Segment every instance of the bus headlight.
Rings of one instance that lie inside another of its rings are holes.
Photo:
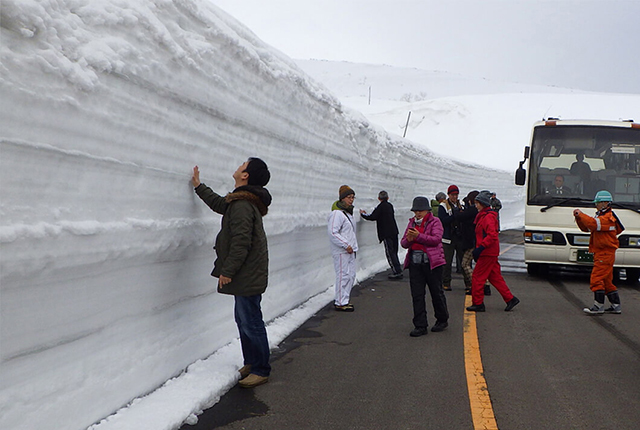
[[[624,234],[619,236],[619,240],[620,248],[640,248],[640,236],[636,236],[626,235]]]
[[[570,244],[576,246],[588,246],[590,241],[590,235],[580,234],[567,233],[567,237]]]
[[[558,232],[527,231],[524,231],[524,239],[525,243],[543,244],[554,245],[566,245],[566,241],[562,233]]]

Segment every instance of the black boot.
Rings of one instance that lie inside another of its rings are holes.
[[[594,292],[594,303],[592,307],[583,309],[584,312],[590,315],[600,315],[604,314],[605,308],[604,310],[605,292],[601,290]]]
[[[621,314],[621,308],[619,295],[617,290],[606,294],[611,304],[612,305],[604,310],[605,313],[614,314]]]
[[[485,306],[483,303],[478,305],[473,305],[466,308],[467,311],[474,312],[485,312]]]
[[[507,312],[512,310],[516,305],[520,303],[520,300],[516,297],[514,296],[507,304],[504,310]]]

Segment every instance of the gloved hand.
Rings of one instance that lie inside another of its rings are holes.
[[[484,246],[480,246],[476,248],[475,248],[472,253],[474,262],[477,262],[481,253],[484,251],[485,247]]]

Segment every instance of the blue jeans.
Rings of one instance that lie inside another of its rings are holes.
[[[239,332],[243,356],[245,365],[251,365],[251,373],[261,376],[269,376],[271,368],[269,363],[270,351],[267,335],[260,304],[261,302],[261,295],[255,295],[253,296],[235,296],[235,307],[234,309],[235,319]]]

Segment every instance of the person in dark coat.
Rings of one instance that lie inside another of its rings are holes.
[[[393,273],[389,275],[389,279],[403,279],[402,267],[399,261],[398,254],[398,238],[399,232],[395,217],[394,206],[388,201],[389,197],[387,192],[383,190],[379,192],[378,199],[380,202],[371,214],[367,214],[364,210],[359,210],[363,219],[371,221],[376,221],[377,235],[380,242],[384,244],[385,252],[388,261]]]
[[[448,198],[440,204],[438,211],[438,216],[443,226],[444,231],[442,239],[446,262],[443,271],[442,280],[443,284],[443,288],[446,292],[451,290],[452,270],[453,259],[455,254],[462,255],[463,253],[458,223],[455,219],[456,214],[463,209],[459,200],[459,188],[455,185],[450,185],[447,190]]]
[[[455,217],[460,229],[461,243],[461,247],[463,250],[462,267],[466,293],[470,295],[473,270],[472,265],[473,258],[472,253],[475,248],[475,228],[474,221],[478,213],[475,203],[475,197],[480,193],[476,190],[469,193],[463,200],[464,206],[463,210],[457,213]]]
[[[262,219],[267,213],[272,198],[265,186],[271,177],[266,164],[260,158],[250,158],[234,171],[235,189],[223,198],[199,180],[199,168],[194,166],[192,181],[197,195],[214,211],[222,215],[221,229],[216,239],[214,248],[217,255],[211,275],[218,278],[218,292],[235,296],[235,319],[239,332],[244,361],[244,365],[239,371],[241,378],[239,385],[246,388],[254,387],[268,382],[271,367],[269,363],[270,352],[266,330],[261,309],[261,298],[268,285],[268,247]]]

